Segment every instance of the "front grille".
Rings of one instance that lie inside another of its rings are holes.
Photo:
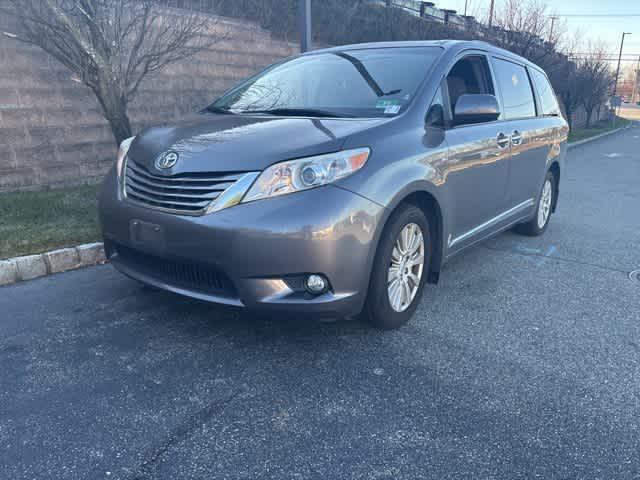
[[[237,298],[237,293],[233,284],[227,275],[219,269],[210,265],[178,260],[168,259],[150,254],[119,244],[110,245],[110,250],[115,250],[116,254],[115,261],[119,262],[135,271],[173,286],[181,287],[190,290],[194,290],[229,298]]]
[[[194,215],[201,213],[228,188],[244,175],[244,173],[219,173],[213,172],[191,173],[182,173],[170,176],[156,175],[130,158],[126,161],[125,189],[126,197],[144,205]]]

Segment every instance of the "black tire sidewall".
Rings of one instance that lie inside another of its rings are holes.
[[[547,180],[551,181],[552,190],[551,209],[555,205],[558,188],[554,173],[550,170],[548,170],[540,187],[533,217],[525,223],[516,226],[515,230],[519,233],[529,236],[537,236],[541,235],[546,231],[551,219],[553,211],[550,212],[544,226],[540,228],[537,221],[540,204],[542,200],[542,193]]]
[[[424,291],[424,285],[428,276],[432,250],[430,228],[428,221],[422,210],[413,205],[403,205],[392,214],[382,234],[375,258],[364,312],[369,322],[378,328],[387,329],[397,328],[407,322],[415,312]],[[425,244],[424,267],[418,291],[410,306],[404,312],[397,312],[391,307],[388,295],[387,279],[389,266],[391,262],[391,255],[396,239],[403,228],[409,223],[415,223],[421,228]]]

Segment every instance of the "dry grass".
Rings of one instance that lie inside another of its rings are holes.
[[[631,121],[629,120],[618,117],[615,124],[615,128],[611,121],[601,121],[587,128],[582,128],[572,129],[569,135],[568,142],[574,142],[595,136],[611,130],[626,126]]]
[[[30,254],[99,240],[101,236],[97,216],[97,186],[92,185],[36,192],[0,193],[0,259],[10,257]]]

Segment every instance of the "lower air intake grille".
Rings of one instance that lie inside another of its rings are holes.
[[[170,285],[203,292],[230,298],[237,298],[237,293],[231,281],[225,273],[213,266],[183,261],[171,260],[142,252],[116,243],[112,247],[117,254],[116,261],[133,270],[152,278],[166,283]]]

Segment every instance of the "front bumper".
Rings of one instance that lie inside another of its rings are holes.
[[[127,275],[160,288],[203,300],[253,309],[291,312],[324,316],[347,316],[357,314],[364,304],[378,233],[378,227],[384,208],[358,195],[331,185],[289,195],[238,205],[204,216],[187,216],[165,213],[118,199],[115,174],[112,170],[105,181],[100,198],[100,216],[107,253],[115,267]],[[329,291],[314,297],[300,289],[300,279],[310,273],[323,273],[332,285]],[[156,238],[136,234],[139,224],[150,228]]]

